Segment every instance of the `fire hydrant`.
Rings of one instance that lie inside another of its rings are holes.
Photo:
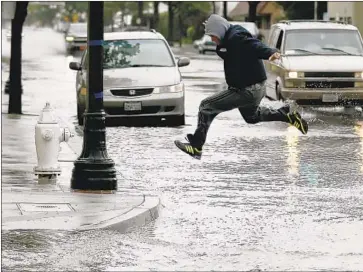
[[[54,117],[52,109],[48,101],[45,106],[41,112],[39,119],[35,127],[35,140],[38,164],[34,169],[34,173],[40,177],[38,178],[45,178],[52,179],[56,178],[56,175],[60,175],[61,171],[60,167],[58,163],[58,159],[60,148],[60,142],[67,142],[69,138],[75,136],[69,130],[68,128],[61,128],[58,123]]]

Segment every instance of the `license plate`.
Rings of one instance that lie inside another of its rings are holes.
[[[127,111],[141,111],[142,107],[142,106],[141,102],[125,102],[124,105],[124,110]]]
[[[340,97],[336,94],[323,94],[322,101],[325,102],[338,102],[339,98]]]
[[[86,46],[80,46],[80,50],[85,50],[86,48]]]

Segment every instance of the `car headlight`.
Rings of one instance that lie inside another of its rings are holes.
[[[355,78],[358,78],[363,79],[363,72],[356,72],[355,74]]]
[[[184,89],[184,84],[182,83],[178,83],[180,84],[168,86],[156,87],[153,92],[154,93],[171,93],[182,92]]]
[[[304,77],[304,72],[301,72],[291,71],[286,73],[286,77],[294,79],[296,78],[300,78]]]
[[[68,36],[67,38],[66,36],[66,41],[70,42],[74,40],[74,37]]]

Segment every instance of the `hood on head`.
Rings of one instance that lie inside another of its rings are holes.
[[[219,39],[222,40],[225,35],[225,34],[230,26],[230,23],[224,18],[216,14],[212,14],[208,19],[205,24],[205,34],[207,35],[211,35],[215,36]]]

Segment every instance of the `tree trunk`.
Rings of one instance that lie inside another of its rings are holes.
[[[124,4],[122,4],[120,9],[121,13],[121,28],[123,29],[125,26],[125,18],[126,8]]]
[[[257,16],[257,5],[261,2],[257,1],[248,1],[249,5],[249,10],[248,21],[252,22],[256,22]]]
[[[227,18],[228,10],[227,6],[227,2],[225,0],[223,3],[223,15],[226,20]]]
[[[144,25],[143,10],[143,1],[139,1],[138,4],[138,16],[140,20],[140,25]]]
[[[168,2],[168,39],[169,45],[173,46],[173,29],[174,15],[173,4],[170,2]]]
[[[325,2],[321,1],[323,2],[318,2],[318,20],[323,20],[323,16],[326,11],[327,13],[327,2]]]
[[[182,46],[183,30],[182,17],[180,9],[179,10],[178,16],[179,26],[179,30],[180,36],[179,43],[180,49]],[[178,2],[181,3],[183,2]]]
[[[111,20],[111,32],[114,32],[114,26],[115,22],[114,21],[114,17],[115,13],[113,11],[112,13],[111,17],[112,15]]]
[[[22,114],[22,102],[21,98],[22,94],[22,86],[21,82],[22,68],[21,62],[22,56],[22,31],[24,22],[27,15],[27,7],[29,2],[24,2],[16,1],[16,9],[14,17],[12,20],[11,35],[12,33],[11,42],[11,57],[10,61],[9,90],[9,98],[8,113],[18,114]]]
[[[159,3],[161,2],[157,1],[154,1],[153,4],[153,28],[156,30],[158,30],[159,20]]]

